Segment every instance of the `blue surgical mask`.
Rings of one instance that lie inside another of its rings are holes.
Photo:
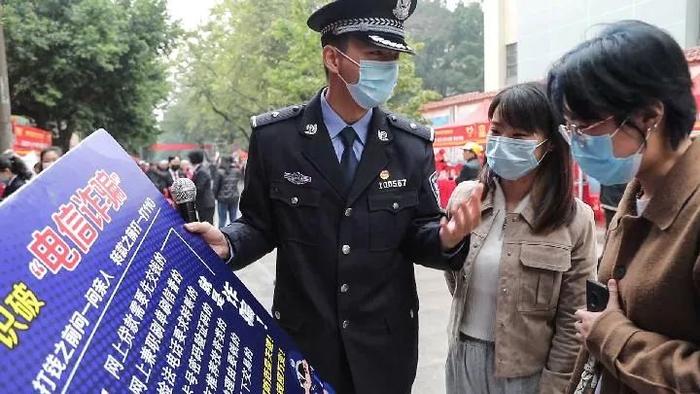
[[[362,60],[358,63],[338,49],[334,49],[340,54],[358,66],[360,70],[358,83],[351,84],[344,80],[342,76],[338,74],[341,79],[346,85],[351,95],[356,103],[363,108],[370,109],[377,107],[385,103],[391,98],[394,89],[398,82],[399,70],[399,61],[378,61]]]
[[[614,185],[627,183],[633,180],[637,174],[641,165],[643,155],[642,154],[643,144],[637,152],[627,157],[618,158],[614,155],[613,138],[621,129],[627,121],[624,121],[621,125],[614,133],[598,136],[594,136],[583,134],[576,135],[571,142],[572,153],[576,161],[584,172],[597,180],[604,185]]]
[[[507,180],[516,180],[521,178],[536,169],[544,158],[538,160],[535,155],[536,149],[547,141],[538,142],[533,140],[525,140],[494,136],[489,136],[487,144],[486,154],[489,167],[500,177]]]

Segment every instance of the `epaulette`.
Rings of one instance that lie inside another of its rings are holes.
[[[297,116],[303,112],[304,105],[296,105],[276,110],[266,113],[254,116],[252,116],[250,120],[252,128],[256,128],[264,126],[285,120],[293,118]]]
[[[398,115],[392,114],[388,114],[387,116],[390,123],[394,126],[411,134],[415,135],[428,141],[433,143],[435,135],[434,130],[430,127],[425,126],[421,124],[417,123]]]

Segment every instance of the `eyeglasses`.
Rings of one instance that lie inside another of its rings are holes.
[[[580,143],[586,142],[587,138],[594,136],[587,132],[614,118],[614,116],[610,116],[602,120],[582,128],[575,124],[568,122],[559,126],[560,135],[561,133],[570,145],[573,139],[574,140]],[[624,125],[628,122],[629,118],[628,116],[609,136],[613,138],[622,130]]]
[[[583,128],[573,123],[566,123],[559,126],[559,129],[561,133],[568,135],[569,138],[574,138],[586,136],[586,132],[614,118],[614,116],[610,116],[602,120]]]

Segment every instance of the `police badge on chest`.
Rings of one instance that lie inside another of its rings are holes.
[[[379,190],[393,189],[404,188],[407,186],[407,179],[391,179],[391,173],[387,170],[385,170],[380,173],[380,181],[378,182]]]

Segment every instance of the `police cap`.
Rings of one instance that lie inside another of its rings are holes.
[[[413,54],[413,49],[409,47],[405,40],[404,22],[414,13],[418,0],[336,0],[326,5],[311,15],[307,23],[309,27],[325,36],[329,35],[334,36],[349,34],[377,47]]]

